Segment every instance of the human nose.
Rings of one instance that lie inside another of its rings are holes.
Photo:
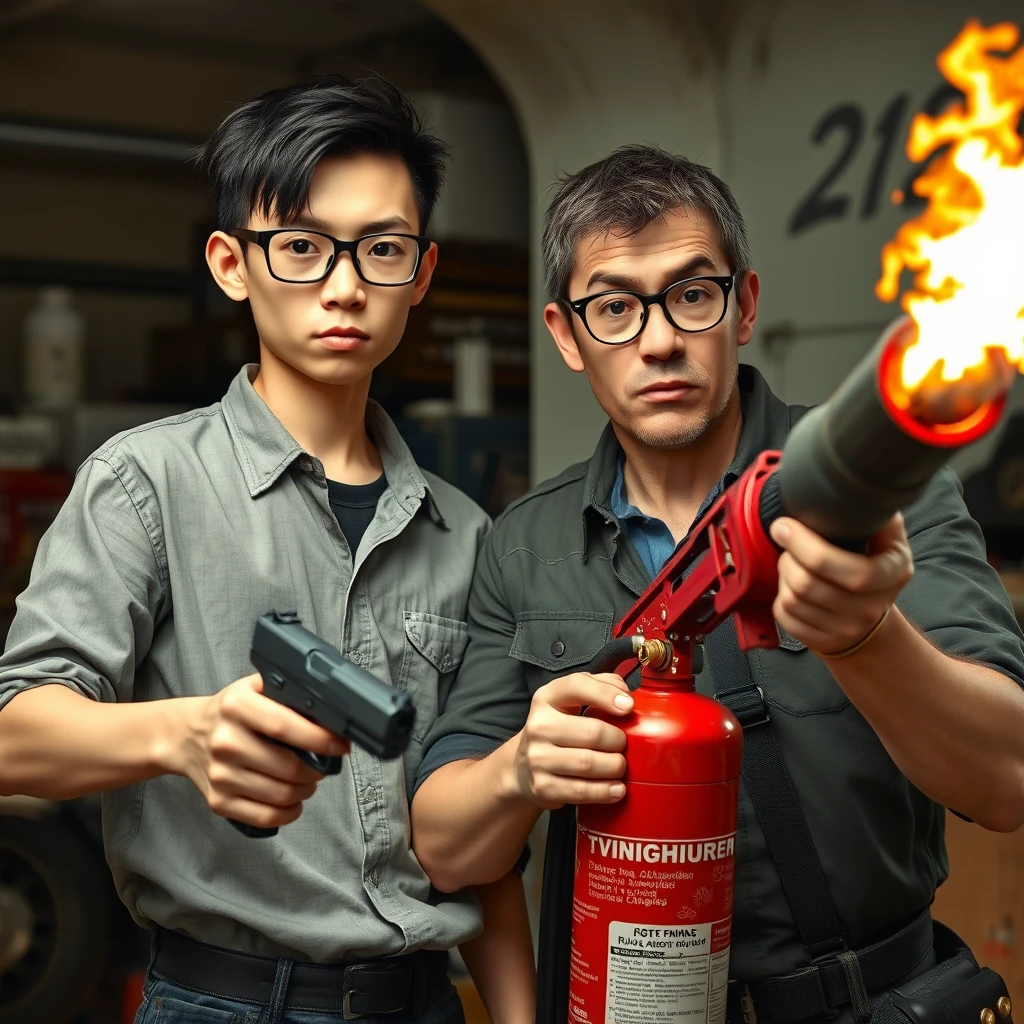
[[[685,335],[674,327],[669,321],[661,305],[653,302],[648,308],[647,318],[640,336],[638,351],[642,358],[650,360],[664,360],[672,358],[683,352],[685,348]]]
[[[362,305],[365,301],[363,283],[356,272],[352,257],[349,253],[341,252],[321,286],[321,300],[324,305],[336,304],[348,307]]]

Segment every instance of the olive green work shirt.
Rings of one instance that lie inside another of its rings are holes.
[[[503,513],[481,551],[469,604],[469,645],[461,668],[428,739],[418,781],[445,762],[488,751],[523,727],[534,691],[554,678],[582,669],[610,636],[613,625],[651,581],[610,506],[620,447],[609,426],[591,459],[542,484]],[[796,640],[782,634],[782,648],[748,652],[753,679],[764,689],[776,734],[804,809],[846,936],[854,946],[925,907],[949,872],[944,840],[944,809],[923,795],[900,772],[873,731],[821,661]],[[905,515],[917,571],[896,602],[904,614],[943,651],[988,665],[1024,685],[1024,641],[997,573],[986,563],[981,532],[966,510],[955,475],[945,468]],[[797,970],[807,959],[746,788],[741,785],[731,975],[748,983]],[[752,367],[739,367],[744,431],[724,484],[731,482],[765,449],[782,449],[791,425],[803,410],[783,405]],[[707,695],[747,681],[715,681],[710,666],[698,678],[698,690]]]
[[[339,774],[323,779],[298,820],[267,839],[248,839],[211,811],[191,782],[165,775],[109,792],[102,797],[105,850],[120,896],[138,922],[177,929],[210,944],[258,954],[326,962],[452,947],[480,931],[479,908],[470,894],[443,895],[435,892],[410,847],[409,790],[419,764],[422,742],[437,712],[438,692],[461,662],[467,639],[466,606],[475,560],[491,521],[467,496],[420,469],[384,410],[370,402],[365,423],[382,459],[387,485],[357,550],[352,553],[331,509],[323,465],[300,447],[253,389],[254,366],[241,370],[220,403],[129,431],[111,440],[80,468],[70,495],[38,548],[28,588],[20,597],[0,667],[0,708],[25,689],[55,680],[96,701],[123,702],[212,694],[252,670],[249,654],[255,619],[271,609],[296,609],[308,627],[370,673],[411,693],[418,717],[404,757],[384,762],[354,745]]]

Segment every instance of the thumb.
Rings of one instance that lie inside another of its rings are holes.
[[[264,689],[264,681],[258,672],[238,678],[233,684],[256,693],[262,693]]]
[[[902,512],[897,512],[873,537],[869,548],[874,555],[891,550],[899,545],[908,543],[907,538],[904,519]]]
[[[601,682],[612,685],[623,691],[628,692],[628,687],[623,677],[616,673],[607,672],[603,673],[592,674],[592,678]]]
[[[589,702],[590,706],[599,708],[613,714],[625,714],[631,711],[634,704],[634,700],[622,678],[615,673],[600,673],[590,677],[600,686]]]

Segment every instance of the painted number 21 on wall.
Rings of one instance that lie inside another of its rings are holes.
[[[903,150],[909,124],[908,111],[911,101],[910,93],[900,92],[890,100],[870,127],[862,106],[852,103],[843,103],[830,108],[820,118],[811,133],[811,141],[817,146],[824,145],[833,135],[843,139],[841,149],[816,182],[800,200],[788,218],[787,234],[797,235],[828,222],[845,220],[853,215],[865,221],[876,214],[884,195],[891,161],[896,149]],[[871,147],[871,165],[860,195],[845,190],[843,180],[847,170],[856,158],[863,144]],[[925,201],[912,192],[912,183],[924,166],[914,165],[893,196],[908,213],[915,213],[925,205]],[[920,108],[923,113],[935,116],[963,94],[945,81],[937,87]]]

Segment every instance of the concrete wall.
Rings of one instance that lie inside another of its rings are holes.
[[[627,7],[602,0],[522,0],[514,5],[462,0],[426,0],[475,45],[492,67],[518,114],[530,157],[535,248],[547,188],[556,172],[575,170],[624,142],[651,141],[710,165],[734,186],[748,220],[755,261],[764,285],[760,329],[744,357],[761,367],[779,393],[791,402],[815,402],[826,397],[897,310],[878,303],[873,294],[881,247],[909,212],[891,205],[888,194],[908,178],[903,143],[911,115],[927,101],[942,80],[933,59],[972,15],[987,22],[1020,16],[1020,5],[1006,0],[980,0],[969,5],[955,0],[866,0],[823,4],[814,0],[736,0],[715,5],[657,0],[636,0]],[[533,475],[539,480],[588,455],[604,419],[585,382],[564,368],[541,323],[540,266],[533,277]],[[838,173],[822,196],[835,215],[812,218],[807,198],[833,165]],[[811,136],[829,114],[839,124],[816,145]],[[766,344],[787,323],[796,329],[795,340]],[[804,207],[803,228],[793,231],[794,216]]]

